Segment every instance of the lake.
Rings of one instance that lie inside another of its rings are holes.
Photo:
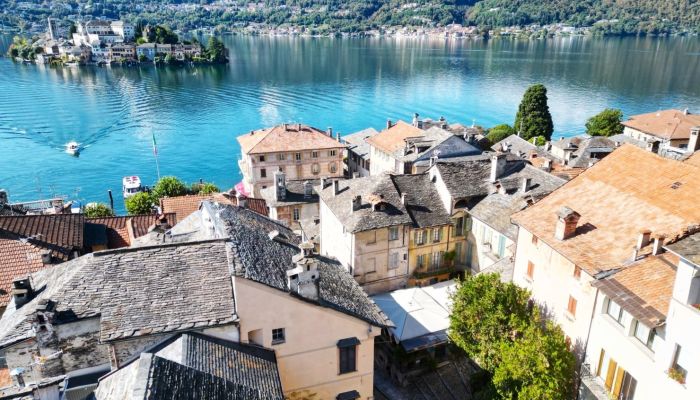
[[[285,122],[300,122],[346,134],[371,126],[381,130],[387,119],[409,121],[415,111],[422,116],[489,127],[501,123],[512,123],[524,89],[532,83],[544,83],[547,89],[557,137],[583,133],[586,119],[608,106],[619,108],[627,115],[669,108],[686,108],[700,113],[700,40],[696,38],[561,38],[545,40],[474,40],[283,38],[228,36],[223,39],[230,52],[230,65],[180,68],[162,67],[57,68],[17,64],[0,57],[0,187],[8,189],[11,201],[33,200],[58,194],[85,201],[108,201],[107,190],[115,192],[115,206],[122,211],[121,176],[138,174],[147,185],[156,180],[156,168],[151,147],[151,134],[157,137],[161,172],[193,182],[201,178],[228,189],[241,179],[236,162],[241,155],[235,137],[250,130]],[[79,157],[71,157],[62,151],[62,145],[74,139],[87,147]],[[0,50],[4,55],[12,37],[0,35]]]

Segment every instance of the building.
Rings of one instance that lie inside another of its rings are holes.
[[[347,159],[348,177],[365,177],[370,175],[370,145],[366,140],[380,133],[373,128],[368,128],[360,131],[343,137],[343,141],[348,145],[347,154]]]
[[[59,30],[58,24],[56,20],[52,18],[48,18],[47,20],[48,24],[47,23],[48,29],[48,38],[51,40],[57,40],[61,37]]]
[[[269,211],[268,216],[273,219],[281,222],[296,231],[301,229],[300,223],[302,219],[311,220],[319,216],[319,198],[314,187],[320,184],[322,180],[293,180],[287,181],[284,172],[280,171],[276,171],[273,175],[276,183],[269,187],[261,190],[261,196],[268,207]]]
[[[148,60],[154,60],[157,54],[157,44],[153,43],[143,43],[143,44],[136,46],[136,54],[139,59],[144,58]]]
[[[398,174],[406,174],[422,172],[431,165],[431,159],[441,159],[482,154],[481,150],[475,146],[474,139],[469,136],[458,136],[438,126],[426,126],[416,116],[412,125],[401,121],[392,125],[391,121],[387,121],[387,129],[365,140],[370,144],[370,175],[375,175],[387,172]]]
[[[121,59],[128,60],[135,60],[137,56],[136,51],[136,47],[130,44],[116,43],[109,46],[109,59],[112,61],[116,61]]]
[[[371,294],[380,293],[406,287],[410,274],[408,259],[408,231],[412,220],[395,185],[391,175],[383,174],[376,176],[340,181],[335,181],[330,185],[323,184],[318,191],[320,202],[320,242],[321,254],[335,257],[355,278],[366,291]]]
[[[700,182],[697,167],[678,161],[667,159],[630,145],[624,145],[532,206],[514,215],[512,219],[519,227],[513,279],[515,283],[530,290],[534,299],[541,305],[545,314],[559,324],[570,339],[574,350],[580,357],[587,344],[596,300],[602,301],[598,282],[613,273],[623,274],[625,270],[650,253],[664,241],[671,242],[700,222],[700,210],[695,200],[700,194]]]
[[[199,210],[202,202],[207,201],[212,201],[220,204],[229,205],[236,205],[258,213],[258,214],[268,216],[269,210],[264,199],[256,198],[246,198],[242,196],[237,196],[233,190],[228,192],[216,193],[209,195],[189,195],[160,198],[159,203],[162,214],[174,213],[177,221],[183,221],[190,215]]]
[[[133,40],[135,36],[135,29],[133,25],[127,22],[121,21],[111,21],[110,25],[113,33],[120,37],[122,42],[128,42]]]
[[[656,112],[632,116],[627,120],[622,122],[624,129],[623,134],[611,137],[611,139],[636,145],[669,158],[680,158],[686,153],[691,153],[700,149],[700,141],[698,137],[700,133],[700,115],[691,114],[687,109],[683,111],[671,109]]]
[[[88,232],[86,232],[86,237],[91,241],[106,235],[106,246],[102,249],[114,249],[131,246],[135,244],[139,238],[147,235],[154,230],[160,231],[164,231],[169,229],[177,223],[177,214],[173,213],[165,213],[161,215],[149,214],[145,215],[121,216],[90,218],[85,219],[87,223],[94,227]]]
[[[237,138],[241,148],[242,156],[238,163],[243,175],[243,182],[236,187],[237,191],[249,197],[259,197],[262,189],[273,186],[274,182],[273,172],[280,170],[284,171],[287,180],[309,180],[332,177],[340,177],[344,175],[343,158],[346,146],[337,139],[333,138],[331,129],[325,132],[312,127],[300,124],[285,124],[248,133]]]
[[[98,368],[112,370],[112,375],[96,382],[98,399],[121,390],[134,379],[160,391],[162,398],[169,398],[180,384],[183,396],[195,384],[214,398],[247,398],[252,385],[262,398],[275,398],[280,394],[273,375],[257,383],[245,381],[246,367],[266,360],[265,371],[272,372],[272,353],[284,396],[302,395],[323,398],[372,398],[374,337],[391,324],[336,260],[314,254],[310,247],[300,243],[289,228],[249,210],[206,201],[199,210],[168,231],[150,236],[135,247],[92,253],[38,272],[20,283],[26,297],[15,296],[0,323],[0,348],[10,369],[21,367],[16,374],[29,386],[56,376],[85,375]],[[243,389],[223,397],[221,390]],[[213,341],[216,345],[216,355],[207,349]],[[139,368],[150,368],[150,374],[140,375]],[[213,360],[207,365],[209,355],[225,358]],[[324,321],[324,329],[318,329],[318,321]],[[180,379],[187,376],[191,385]],[[255,350],[255,360],[248,357]],[[62,381],[69,388],[71,380]]]

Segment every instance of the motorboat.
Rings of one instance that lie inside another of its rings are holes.
[[[127,176],[123,178],[123,197],[128,198],[136,194],[145,190],[141,183],[140,177],[136,176]]]
[[[65,144],[65,152],[72,155],[76,156],[79,155],[81,148],[80,144],[74,141]]]

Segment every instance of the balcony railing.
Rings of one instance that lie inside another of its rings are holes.
[[[422,279],[444,274],[451,273],[455,270],[454,266],[450,265],[443,265],[436,268],[432,268],[425,266],[420,266],[414,271],[413,276],[416,279]]]

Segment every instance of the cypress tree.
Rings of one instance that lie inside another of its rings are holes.
[[[544,85],[540,84],[536,84],[529,87],[524,94],[517,113],[514,126],[515,130],[518,131],[523,139],[528,140],[538,136],[543,136],[547,140],[551,140],[551,136],[553,132],[553,124],[547,103],[547,91]]]

